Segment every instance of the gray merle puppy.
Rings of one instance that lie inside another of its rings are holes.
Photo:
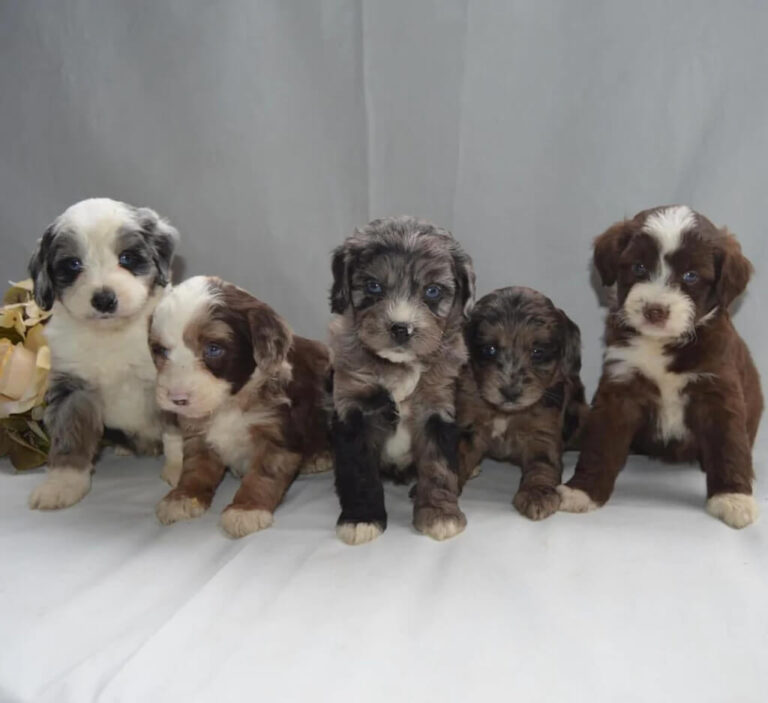
[[[360,544],[378,537],[387,525],[382,484],[383,473],[403,482],[415,474],[414,525],[418,530],[440,541],[462,532],[467,522],[458,505],[458,436],[455,420],[456,379],[468,356],[461,328],[474,300],[475,276],[470,258],[447,231],[425,221],[409,217],[379,219],[358,230],[333,252],[331,307],[336,316],[330,326],[334,371],[333,398],[335,411],[333,433],[337,492],[342,506],[336,533],[347,544]]]
[[[147,341],[148,321],[168,282],[171,262],[178,237],[177,231],[150,209],[138,208],[106,198],[83,200],[67,209],[45,232],[29,265],[38,306],[54,312],[45,330],[52,353],[52,373],[44,420],[51,437],[48,477],[32,492],[28,503],[32,509],[57,509],[71,506],[83,498],[90,488],[93,463],[106,428],[137,452],[158,452],[163,428],[155,401],[155,371]],[[180,456],[175,457],[180,471]]]

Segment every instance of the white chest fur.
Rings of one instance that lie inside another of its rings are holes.
[[[657,406],[657,437],[665,443],[675,439],[684,439],[689,432],[685,424],[685,411],[688,400],[685,388],[700,375],[693,373],[676,373],[668,370],[669,358],[664,352],[664,341],[639,336],[632,339],[628,346],[622,347],[616,346],[608,347],[605,354],[607,372],[614,380],[629,380],[634,374],[640,374],[655,384],[659,394]]]
[[[273,424],[276,419],[272,413],[257,411],[243,412],[240,408],[233,405],[232,407],[224,407],[216,413],[206,434],[207,441],[214,448],[230,471],[236,475],[242,476],[250,470],[256,447],[253,432],[258,430],[258,425]]]
[[[412,364],[399,369],[400,373],[386,385],[396,404],[399,415],[399,421],[395,432],[387,440],[383,449],[384,459],[402,470],[412,462],[412,436],[410,428],[411,405],[408,399],[413,393],[417,386],[424,368],[418,364]]]
[[[89,382],[98,392],[103,408],[105,425],[150,439],[160,439],[161,429],[154,395],[156,371],[150,355],[147,339],[148,319],[153,307],[148,306],[144,313],[115,329],[74,320],[57,304],[50,322],[45,330],[51,348],[53,372],[72,374]]]

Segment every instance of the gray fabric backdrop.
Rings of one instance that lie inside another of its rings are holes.
[[[159,210],[181,230],[184,274],[215,273],[246,287],[275,306],[301,334],[323,336],[328,318],[329,250],[356,225],[380,215],[407,213],[426,216],[451,229],[475,258],[480,294],[505,284],[527,284],[548,293],[578,321],[584,335],[585,381],[592,391],[598,374],[603,313],[589,281],[590,240],[613,221],[650,205],[684,201],[735,230],[758,271],[736,320],[764,373],[768,337],[760,304],[766,293],[765,190],[768,179],[768,2],[741,0],[499,2],[459,0],[304,1],[112,0],[6,0],[0,4],[0,280],[21,278],[35,239],[63,208],[81,198],[102,194]]]

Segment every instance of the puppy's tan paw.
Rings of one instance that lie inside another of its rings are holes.
[[[707,502],[707,511],[713,516],[721,520],[732,528],[741,529],[755,522],[759,515],[759,508],[753,496],[739,493],[724,493],[710,497]]]
[[[126,446],[120,445],[115,445],[114,452],[115,456],[134,456],[134,452]]]
[[[166,461],[161,472],[161,477],[166,483],[172,487],[177,487],[182,471],[182,463],[168,458]]]
[[[339,539],[346,544],[351,545],[360,545],[372,541],[381,535],[383,531],[381,527],[375,523],[345,523],[337,526],[336,533]]]
[[[257,531],[270,527],[273,523],[273,513],[262,509],[245,509],[234,507],[228,507],[222,514],[220,520],[220,524],[223,530],[229,535],[234,538],[240,538]]]
[[[584,513],[592,511],[599,507],[589,496],[587,493],[579,489],[571,488],[565,484],[561,484],[556,488],[561,500],[558,510],[566,512],[579,513]]]
[[[208,506],[204,505],[200,500],[194,497],[183,497],[173,498],[165,497],[156,507],[156,514],[159,521],[166,526],[182,520],[187,520],[199,517],[206,511]]]
[[[47,510],[55,510],[69,507],[80,501],[90,490],[91,482],[90,467],[84,469],[68,468],[60,468],[50,469],[44,481],[33,490],[29,498],[28,502],[30,509]]]
[[[453,511],[443,511],[432,508],[422,508],[417,511],[414,518],[414,526],[422,533],[438,541],[449,539],[459,534],[465,529],[467,522],[464,513],[457,508]]]
[[[300,474],[311,474],[325,472],[331,470],[333,467],[333,460],[332,456],[328,451],[317,455],[308,460],[300,469]]]
[[[532,520],[540,520],[548,517],[558,510],[561,504],[561,497],[557,490],[554,486],[538,486],[520,489],[513,498],[513,505],[524,516]]]

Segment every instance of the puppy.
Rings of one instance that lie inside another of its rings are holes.
[[[324,402],[330,367],[328,349],[320,343],[293,335],[288,326],[272,309],[243,290],[218,278],[197,276],[174,288],[157,306],[150,325],[150,347],[157,370],[157,401],[161,408],[176,415],[183,438],[183,466],[178,485],[157,505],[157,517],[164,524],[197,517],[208,509],[226,468],[242,478],[241,486],[220,519],[223,529],[234,538],[271,526],[275,509],[300,470],[313,471],[330,469],[329,404]]]
[[[606,503],[630,450],[671,461],[699,461],[707,477],[707,510],[733,528],[742,528],[756,520],[758,509],[752,494],[753,473],[751,452],[763,407],[759,376],[747,347],[734,329],[727,307],[745,290],[752,270],[736,239],[724,228],[717,228],[707,218],[682,205],[644,210],[630,220],[617,223],[595,240],[594,262],[605,286],[615,286],[616,304],[607,318],[603,372],[585,427],[580,458],[573,478],[560,488],[562,510],[581,513]]]
[[[516,463],[522,467],[521,483],[512,502],[520,513],[534,520],[545,518],[557,510],[561,500],[556,489],[561,480],[563,449],[574,438],[587,408],[579,373],[581,365],[579,328],[549,298],[529,288],[509,287],[496,290],[478,301],[465,328],[465,337],[470,357],[460,376],[457,398],[457,421],[461,436],[459,452],[460,486],[468,480],[485,457]]]
[[[333,254],[331,308],[336,315],[330,328],[334,367],[333,397],[335,413],[333,427],[336,489],[342,506],[336,533],[347,544],[360,544],[376,538],[387,526],[382,483],[382,473],[404,480],[415,473],[414,527],[437,540],[454,536],[463,530],[467,521],[458,506],[457,428],[455,422],[455,387],[459,371],[467,356],[461,327],[473,303],[475,278],[471,260],[448,232],[427,222],[409,217],[378,219],[353,234]]]
[[[32,493],[28,502],[32,509],[55,509],[69,507],[83,498],[90,488],[93,463],[106,428],[135,452],[158,452],[162,425],[154,399],[155,371],[146,341],[147,324],[151,314],[169,280],[171,264],[179,233],[151,209],[138,208],[106,198],[84,200],[70,207],[50,225],[40,240],[29,265],[37,305],[54,313],[45,329],[52,353],[52,368],[44,420],[51,439],[48,476]]]

